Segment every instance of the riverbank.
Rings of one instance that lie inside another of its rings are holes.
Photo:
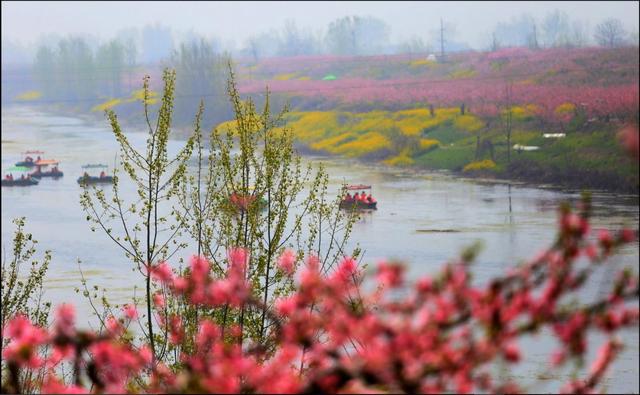
[[[297,150],[303,155],[350,158],[366,163],[388,166],[393,168],[435,171],[443,170],[457,177],[523,182],[531,186],[549,185],[558,190],[580,190],[584,189],[633,194],[638,194],[638,163],[624,155],[617,139],[616,131],[621,126],[615,123],[593,122],[586,128],[575,127],[561,138],[544,139],[535,121],[527,118],[512,132],[511,143],[539,148],[532,151],[512,150],[509,164],[506,137],[501,129],[478,130],[479,119],[472,114],[460,114],[458,109],[435,109],[435,120],[424,110],[401,110],[390,115],[384,112],[368,113],[310,112],[293,112],[287,115],[287,125],[294,130]],[[32,106],[37,110],[57,116],[71,115],[88,123],[109,124],[103,114],[59,106]],[[145,125],[138,121],[134,112],[127,111],[123,114],[117,111],[124,130],[145,131]],[[185,140],[193,130],[188,126],[175,126],[171,138],[178,140]],[[233,126],[231,121],[216,126],[222,128]],[[204,125],[206,139],[211,126]],[[389,116],[389,121],[384,121],[383,115]]]

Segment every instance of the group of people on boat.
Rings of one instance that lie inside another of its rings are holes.
[[[14,181],[14,178],[12,174],[10,173],[5,176],[5,180]],[[20,180],[31,179],[31,174],[27,174],[26,178],[24,174],[21,174]]]
[[[103,171],[102,170],[99,176],[99,178],[103,179],[104,178],[106,177],[106,173]],[[85,171],[83,175],[84,178],[90,178],[89,173]]]
[[[363,190],[361,193],[357,192],[352,196],[348,191],[346,195],[343,200],[343,201],[348,203],[351,202],[373,203],[375,203],[376,199],[372,197],[371,193],[370,192],[367,196]]]
[[[54,174],[60,173],[60,172],[57,166],[53,166],[49,173]],[[40,175],[43,173],[40,166],[38,166],[36,170],[35,170],[33,174],[36,175]]]

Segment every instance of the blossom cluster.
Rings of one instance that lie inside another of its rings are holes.
[[[273,326],[274,352],[254,345],[233,327],[234,341],[224,336],[224,327],[210,318],[201,318],[194,340],[195,352],[182,355],[177,371],[156,358],[146,345],[137,347],[123,337],[125,323],[138,317],[133,305],[124,306],[121,318],[109,320],[103,333],[76,330],[73,307],[62,305],[50,330],[32,325],[23,315],[12,319],[2,331],[10,341],[2,356],[9,366],[9,380],[3,381],[3,392],[20,392],[19,370],[45,367],[48,371],[40,389],[43,393],[204,392],[214,393],[233,392],[284,393],[309,392],[460,392],[516,393],[525,390],[516,383],[495,378],[490,367],[497,361],[515,365],[527,357],[518,342],[526,334],[549,328],[558,340],[558,349],[548,359],[556,367],[586,356],[588,331],[599,331],[608,337],[583,378],[572,380],[559,390],[569,393],[593,392],[622,346],[615,334],[620,328],[638,325],[638,276],[628,271],[620,272],[610,292],[602,299],[585,305],[567,304],[567,298],[583,286],[596,266],[604,265],[619,246],[637,241],[637,231],[626,229],[616,232],[592,230],[588,220],[588,202],[578,212],[561,208],[555,245],[527,262],[482,285],[474,285],[471,278],[472,249],[444,265],[439,272],[410,283],[401,264],[383,261],[375,268],[374,287],[366,287],[367,274],[352,257],[345,257],[334,270],[327,272],[318,258],[310,255],[301,263],[294,252],[286,250],[277,261],[278,271],[295,279],[295,292],[279,298],[267,316]],[[253,295],[245,274],[249,251],[234,248],[227,253],[228,269],[225,277],[213,278],[208,259],[194,256],[185,275],[176,275],[166,261],[151,266],[150,275],[188,303],[213,309],[251,305],[266,309]],[[177,317],[164,317],[173,343],[180,343],[186,336]],[[74,382],[66,383],[56,375],[55,367],[65,360],[74,365]],[[165,305],[164,297],[157,293],[153,299],[158,308]]]

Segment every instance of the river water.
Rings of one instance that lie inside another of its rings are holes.
[[[371,184],[379,206],[377,211],[364,214],[355,225],[349,248],[357,245],[364,250],[364,262],[373,263],[383,258],[397,258],[407,263],[410,277],[433,272],[445,261],[456,256],[464,247],[480,239],[484,247],[474,267],[474,281],[483,281],[543,249],[552,242],[557,218],[556,209],[561,201],[578,202],[580,192],[502,182],[460,179],[446,174],[406,171],[346,160],[308,157],[304,159],[324,162],[330,176],[330,193],[336,193],[343,182]],[[116,303],[129,302],[134,295],[143,295],[134,285],[143,285],[140,275],[104,233],[92,233],[79,204],[81,189],[76,182],[85,163],[104,163],[112,165],[118,148],[106,122],[92,122],[73,117],[54,116],[26,107],[2,108],[2,172],[21,159],[21,152],[31,149],[46,151],[44,157],[58,159],[65,176],[57,180],[43,179],[38,186],[19,188],[2,187],[2,254],[11,254],[12,218],[23,216],[27,218],[26,230],[39,240],[38,250],[52,249],[53,258],[45,282],[45,296],[55,304],[71,300],[76,304],[81,326],[94,322],[89,304],[73,290],[81,285],[80,267],[89,285],[107,289],[109,299]],[[556,392],[558,380],[566,380],[572,372],[568,369],[542,374],[556,340],[543,334],[525,339],[521,344],[528,362],[510,371],[509,375],[531,386],[526,388],[532,392]],[[594,228],[616,229],[623,225],[638,228],[638,196],[601,193],[593,193],[594,217]],[[612,369],[606,382],[608,392],[639,393],[638,366],[638,331],[627,331],[622,334],[627,347]],[[584,297],[596,298],[611,286],[613,269],[630,266],[638,270],[638,243],[625,248],[604,270],[596,271]],[[132,132],[128,137],[139,147],[144,146],[145,134]],[[171,141],[169,151],[176,152],[183,144],[178,141]],[[597,349],[591,348],[588,355],[593,357]]]

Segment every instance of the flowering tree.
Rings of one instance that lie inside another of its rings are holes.
[[[558,349],[550,358],[554,367],[584,358],[587,349],[586,338],[589,331],[603,332],[607,338],[583,378],[573,379],[559,390],[566,393],[594,392],[622,345],[615,335],[618,329],[638,325],[639,276],[626,269],[620,272],[606,296],[591,303],[579,304],[568,301],[587,281],[596,267],[607,264],[607,259],[622,245],[637,240],[637,231],[626,229],[613,233],[601,230],[594,234],[589,225],[590,201],[585,198],[576,213],[563,205],[559,211],[558,234],[554,244],[534,258],[483,285],[472,285],[470,266],[478,250],[472,247],[432,276],[424,277],[411,284],[405,280],[403,266],[393,262],[381,262],[375,272],[376,289],[367,292],[363,285],[367,275],[351,257],[345,257],[334,271],[325,274],[316,255],[308,256],[303,265],[296,265],[296,255],[286,250],[278,260],[278,272],[295,280],[295,292],[278,300],[274,308],[266,310],[274,329],[272,336],[278,347],[272,351],[250,341],[238,342],[233,337],[242,335],[236,326],[227,337],[222,336],[221,327],[209,319],[200,320],[193,354],[182,354],[182,367],[176,371],[153,359],[147,344],[139,346],[124,336],[126,324],[138,316],[134,307],[124,307],[121,320],[112,319],[101,334],[75,329],[73,309],[68,304],[59,307],[51,331],[32,324],[28,318],[19,315],[2,330],[11,341],[2,354],[8,365],[8,377],[3,382],[2,392],[21,392],[25,384],[19,380],[19,371],[45,366],[51,369],[39,388],[43,393],[186,392],[459,392],[520,392],[524,390],[516,382],[499,380],[491,374],[491,364],[500,361],[515,365],[526,357],[517,344],[523,336],[549,328],[558,340]],[[177,276],[166,262],[151,269],[151,278],[165,285],[173,294],[191,304],[238,309],[245,305],[264,308],[262,300],[255,297],[245,276],[248,250],[230,249],[227,256],[228,270],[224,278],[212,278],[208,260],[193,256],[188,274]],[[185,335],[177,316],[164,316],[161,320],[169,329],[171,343],[180,343]],[[53,370],[64,360],[73,365],[73,381],[65,384]],[[39,350],[47,344],[52,350],[44,355]],[[160,297],[153,302],[164,303]]]

